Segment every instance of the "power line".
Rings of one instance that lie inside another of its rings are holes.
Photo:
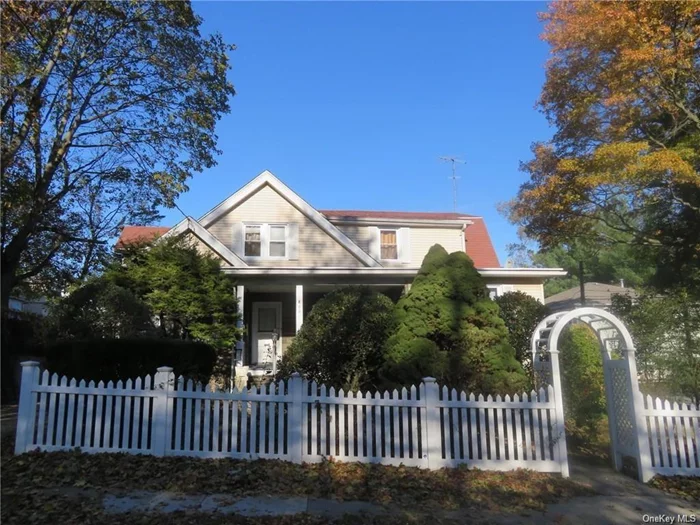
[[[458,194],[457,183],[457,179],[461,178],[456,175],[456,163],[465,164],[465,161],[456,157],[452,156],[442,156],[438,159],[445,162],[450,162],[452,166],[452,173],[451,177],[447,177],[452,180],[453,192],[453,204],[454,212],[457,212],[457,198]]]

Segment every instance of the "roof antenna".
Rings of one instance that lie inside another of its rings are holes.
[[[456,157],[452,156],[442,156],[438,158],[445,162],[451,162],[452,166],[452,173],[451,177],[447,177],[452,180],[453,192],[453,204],[454,212],[457,213],[457,180],[462,177],[456,176],[456,163],[465,164],[465,161]]]

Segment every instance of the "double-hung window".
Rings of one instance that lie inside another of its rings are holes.
[[[264,223],[262,224],[245,224],[244,256],[248,257],[275,258],[285,258],[288,256],[287,237],[287,225],[279,225]]]
[[[397,230],[380,230],[380,258],[386,260],[394,260],[398,259]]]
[[[269,225],[269,257],[286,257],[286,225]]]
[[[244,252],[245,256],[256,257],[260,257],[262,254],[262,225],[245,225],[245,245]]]

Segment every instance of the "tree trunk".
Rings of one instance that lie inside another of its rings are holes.
[[[0,285],[1,302],[0,303],[0,312],[6,314],[9,309],[9,300],[13,289],[16,284],[15,280],[14,269],[13,267],[8,268],[6,264],[2,264],[2,269]]]

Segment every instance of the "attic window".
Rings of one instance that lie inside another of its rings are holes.
[[[261,225],[246,225],[245,230],[245,256],[250,256],[257,257],[261,256]]]
[[[392,260],[398,259],[397,236],[396,230],[380,230],[380,247],[381,259]]]
[[[269,253],[271,257],[286,257],[286,226],[282,225],[270,225],[270,238]]]

